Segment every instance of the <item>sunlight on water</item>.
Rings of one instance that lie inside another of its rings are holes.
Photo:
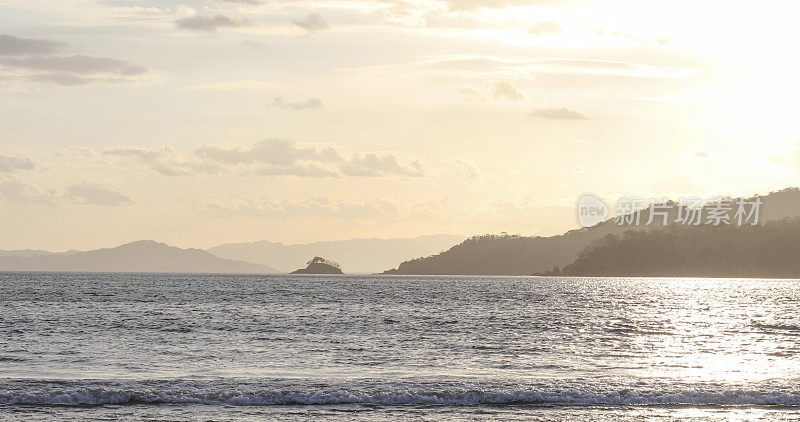
[[[658,279],[645,281],[656,294],[664,296],[664,300],[647,314],[641,315],[637,324],[647,327],[658,327],[658,330],[641,330],[645,335],[632,339],[640,350],[647,350],[648,354],[637,362],[642,366],[631,371],[638,376],[714,382],[731,382],[762,381],[777,377],[798,376],[799,370],[792,346],[787,351],[786,336],[799,334],[795,320],[782,326],[774,324],[775,315],[781,315],[780,308],[770,309],[770,301],[761,303],[761,307],[743,307],[741,300],[754,290],[777,283],[773,281]]]

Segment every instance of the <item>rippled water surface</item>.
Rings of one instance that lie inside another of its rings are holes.
[[[611,279],[507,277],[280,276],[226,275],[1,273],[0,278],[0,419],[31,419],[244,420],[325,418],[342,420],[423,419],[465,420],[492,419],[594,420],[687,419],[800,420],[800,282],[792,280]]]

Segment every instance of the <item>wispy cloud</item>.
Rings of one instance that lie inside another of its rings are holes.
[[[536,118],[560,120],[588,120],[589,118],[585,115],[579,112],[561,107],[563,108],[538,108],[531,111],[530,116]]]
[[[0,183],[0,205],[7,204],[29,204],[54,205],[53,195],[39,190],[29,185],[16,180],[7,180]]]
[[[274,89],[277,87],[272,83],[263,81],[249,80],[240,80],[236,81],[230,81],[194,86],[189,88],[189,90],[213,90],[217,91],[240,90],[265,90]]]
[[[195,31],[208,32],[213,32],[222,27],[239,27],[248,25],[251,23],[246,20],[236,20],[226,16],[220,14],[213,16],[205,16],[199,15],[178,19],[175,22],[177,28]]]
[[[6,34],[0,34],[0,55],[18,55],[41,54],[52,54],[58,52],[64,45],[64,44],[49,40],[39,39],[27,39],[19,38],[15,36]]]
[[[292,21],[293,24],[302,28],[306,30],[309,34],[314,33],[328,29],[329,27],[328,23],[322,18],[322,16],[316,13],[312,13],[301,19],[296,19]]]
[[[65,190],[67,198],[82,204],[91,205],[112,206],[128,204],[133,202],[129,196],[102,186],[98,184],[90,183],[84,181],[80,183],[69,186]]]
[[[503,8],[517,6],[538,6],[567,7],[575,1],[567,0],[444,0],[451,10],[456,11],[466,11],[484,8],[491,9]]]
[[[132,64],[128,62],[104,57],[96,57],[80,55],[74,55],[72,56],[38,56],[19,58],[0,58],[0,64],[10,67],[22,68],[32,70],[38,70],[58,72],[63,72],[75,75],[98,74],[102,73],[128,76],[141,74],[147,72],[144,67]]]
[[[130,147],[107,149],[103,151],[102,155],[113,157],[138,164],[166,176],[214,175],[229,172],[241,175],[260,176],[335,177],[388,177],[392,176],[407,177],[422,176],[422,167],[418,161],[402,161],[392,154],[358,153],[347,155],[341,153],[332,147],[319,148],[299,145],[292,141],[283,139],[265,139],[247,148],[235,147],[205,146],[198,148],[190,155],[178,154],[171,148],[165,147],[154,149]]]
[[[485,101],[489,99],[519,101],[526,99],[526,97],[518,87],[511,82],[505,81],[498,81],[478,87],[472,86],[460,88],[460,93],[470,100]]]
[[[145,67],[121,60],[105,57],[98,57],[79,54],[66,56],[53,54],[63,51],[65,45],[54,41],[38,39],[24,39],[9,35],[0,35],[0,75],[5,74],[6,78],[12,80],[22,80],[32,82],[48,82],[63,86],[78,85],[96,82],[118,82],[131,81],[133,76],[142,75],[148,71]]]
[[[273,102],[273,106],[275,107],[293,110],[306,110],[319,109],[324,108],[322,101],[318,98],[314,97],[307,100],[306,101],[294,102],[284,100],[282,97],[276,97]]]
[[[230,3],[248,5],[260,5],[265,4],[265,0],[216,0],[222,3]]]
[[[611,76],[638,78],[651,78],[678,79],[699,77],[699,73],[696,69],[608,60],[573,58],[552,58],[514,59],[483,56],[438,59],[398,64],[339,69],[340,71],[378,76],[395,76],[402,75],[412,77],[423,76],[461,78],[467,77],[487,79],[516,79],[533,78],[537,75],[548,74]]]
[[[397,205],[391,202],[376,199],[362,200],[339,200],[322,197],[313,198],[302,200],[278,200],[262,198],[235,197],[226,200],[210,203],[202,207],[202,211],[208,214],[221,217],[228,217],[232,216],[243,217],[276,218],[314,218],[349,221],[382,220],[395,217],[399,211]]]
[[[165,176],[186,176],[199,173],[214,174],[219,171],[219,167],[211,163],[204,163],[178,156],[171,147],[164,147],[156,149],[148,149],[132,147],[124,147],[103,150],[102,154],[106,156],[114,156],[134,161]]]

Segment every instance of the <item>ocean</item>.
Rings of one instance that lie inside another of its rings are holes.
[[[0,419],[7,420],[362,420],[687,420],[800,420],[800,280],[488,277],[446,276],[297,276],[169,274],[0,273]]]

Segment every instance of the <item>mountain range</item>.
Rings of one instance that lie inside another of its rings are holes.
[[[723,257],[706,249],[693,247],[688,243],[680,247],[696,252],[695,257],[686,257],[665,245],[689,239],[691,243],[712,235],[719,243],[731,239],[746,243],[751,236],[754,244],[747,252],[758,257],[768,253],[786,258],[800,247],[780,233],[800,233],[800,222],[793,222],[800,214],[800,188],[790,188],[760,196],[743,199],[747,202],[760,201],[759,225],[749,231],[746,227],[712,226],[686,227],[689,232],[679,231],[678,217],[688,210],[676,202],[665,202],[661,210],[668,225],[649,224],[651,210],[647,208],[632,213],[640,223],[619,225],[612,218],[592,227],[569,231],[558,236],[534,237],[514,235],[484,235],[467,238],[451,235],[424,236],[410,239],[355,239],[294,245],[265,241],[226,244],[213,247],[206,251],[198,249],[183,249],[152,241],[136,241],[116,247],[83,252],[73,250],[57,253],[38,250],[0,251],[0,271],[72,271],[256,273],[285,273],[305,266],[310,257],[319,256],[339,262],[346,273],[375,273],[400,264],[397,268],[383,272],[389,274],[517,275],[546,274],[603,275],[609,272],[607,257],[616,257],[620,274],[705,274],[717,268],[726,275],[735,276],[738,270]],[[673,257],[682,270],[660,271],[659,262],[653,255],[636,255],[637,246],[652,244]],[[785,253],[771,250],[766,232],[790,249]],[[647,266],[627,266],[626,256],[635,257]],[[787,275],[795,268],[785,263],[774,263]],[[767,274],[767,269],[753,269],[754,273]],[[771,231],[759,232],[758,228],[768,226]],[[750,263],[748,268],[760,268],[757,263]],[[768,225],[772,222],[782,222],[789,225]],[[701,210],[708,212],[709,205]],[[629,232],[641,233],[638,237]]]
[[[22,256],[7,256],[12,252],[6,251],[5,256],[0,255],[0,271],[65,271],[88,272],[179,272],[214,273],[279,273],[276,269],[268,266],[233,260],[220,258],[206,251],[198,249],[183,249],[153,241],[142,240],[115,247],[82,252],[54,253],[39,251],[33,253],[29,252]]]

